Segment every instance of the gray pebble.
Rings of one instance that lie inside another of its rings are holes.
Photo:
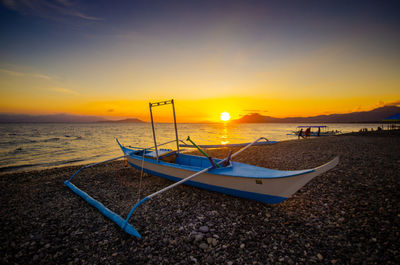
[[[196,234],[194,237],[194,241],[196,242],[200,242],[199,241],[203,240],[204,236],[203,234],[199,233],[200,234]]]
[[[213,257],[209,256],[207,256],[206,261],[209,265],[210,264],[214,263],[214,261]]]
[[[207,233],[209,230],[208,226],[201,226],[199,229],[199,231],[203,233]]]
[[[201,243],[199,246],[200,248],[204,250],[208,249],[208,244],[204,243]]]

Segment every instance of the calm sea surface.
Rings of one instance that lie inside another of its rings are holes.
[[[123,145],[139,147],[149,147],[153,145],[153,138],[150,123],[144,123],[119,123],[61,124],[54,123],[32,124],[0,124],[0,173],[45,168],[66,165],[82,164],[100,161],[123,155],[115,140],[117,137]],[[188,135],[198,144],[244,143],[252,141],[262,136],[272,140],[282,141],[298,138],[287,134],[292,132],[298,124],[224,124],[178,124],[179,139],[185,140]],[[160,143],[175,139],[174,124],[156,124],[157,143]],[[362,128],[376,128],[378,124],[328,124],[329,128],[346,132],[357,131]]]

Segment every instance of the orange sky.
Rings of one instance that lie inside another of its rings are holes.
[[[1,22],[7,26],[0,29],[3,40],[0,44],[0,113],[50,114],[61,113],[106,116],[117,119],[133,117],[149,120],[148,102],[175,98],[179,122],[219,121],[220,112],[229,112],[233,120],[252,112],[275,117],[307,116],[368,110],[398,101],[400,97],[400,32],[397,13],[389,5],[359,4],[326,6],[322,3],[313,2],[311,10],[306,4],[285,6],[267,1],[256,1],[249,3],[242,1],[221,1],[219,5],[194,3],[163,5],[132,2],[120,7],[107,8],[107,1],[98,6],[78,1],[72,6],[59,1],[57,9],[40,0],[30,4],[2,2],[0,8]],[[159,121],[168,121],[169,110],[159,110]]]

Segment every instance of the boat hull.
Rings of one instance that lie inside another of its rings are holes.
[[[184,183],[188,185],[204,189],[244,198],[272,204],[280,203],[288,198],[313,178],[318,175],[334,167],[338,161],[337,158],[318,168],[306,171],[307,173],[295,175],[288,177],[272,177],[266,176],[244,177],[233,176],[218,174],[218,169],[213,169],[196,177]],[[126,158],[130,165],[140,170],[142,169],[142,162],[144,172],[176,182],[193,174],[202,169],[196,170],[188,170],[175,165],[161,161],[158,162],[153,159],[146,159],[142,160],[142,156],[131,155]],[[238,166],[242,163],[233,162],[232,167]],[[259,170],[259,167],[251,166]]]

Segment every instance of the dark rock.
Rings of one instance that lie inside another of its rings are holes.
[[[207,256],[206,259],[206,263],[209,264],[213,264],[214,262],[214,261],[213,257],[209,256]]]
[[[199,229],[199,231],[203,233],[207,233],[209,230],[208,226],[201,226]]]
[[[208,249],[208,245],[205,243],[201,243],[199,246],[200,248],[204,250]]]
[[[200,233],[201,234],[198,234],[194,236],[194,240],[195,242],[199,242],[199,241],[203,240],[204,236],[204,235]]]

